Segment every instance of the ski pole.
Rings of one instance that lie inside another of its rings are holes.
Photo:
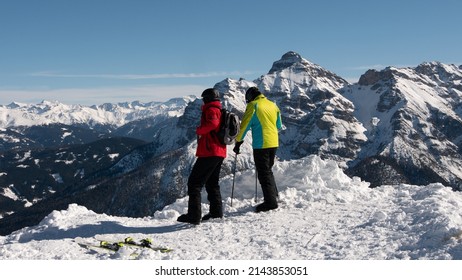
[[[257,201],[258,196],[257,193],[257,182],[258,172],[259,171],[255,170],[255,204]]]
[[[234,193],[235,179],[236,172],[237,160],[237,152],[235,155],[233,175],[232,191],[231,196],[231,202],[230,206],[232,207],[233,197]]]

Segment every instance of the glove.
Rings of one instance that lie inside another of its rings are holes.
[[[240,147],[243,143],[243,141],[239,142],[236,142],[234,147],[233,150],[236,154],[240,154]]]

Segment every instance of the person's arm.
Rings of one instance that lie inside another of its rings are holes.
[[[198,127],[197,126],[196,133],[198,135],[205,135],[218,128],[220,124],[221,111],[218,109],[211,108],[205,111],[205,122]]]
[[[276,125],[278,130],[282,129],[283,126],[282,125],[281,114],[279,108],[278,108],[277,112],[277,116]]]
[[[236,138],[236,142],[242,142],[248,130],[250,130],[252,118],[255,112],[255,109],[254,104],[250,103],[246,106],[246,110],[241,121],[240,128],[240,130]]]

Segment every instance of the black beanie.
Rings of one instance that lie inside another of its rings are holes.
[[[245,98],[247,103],[249,103],[255,99],[255,98],[261,94],[262,94],[257,87],[251,87],[246,91]]]

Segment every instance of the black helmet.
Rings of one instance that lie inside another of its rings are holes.
[[[216,101],[220,100],[219,97],[219,92],[215,89],[211,88],[207,88],[209,89],[204,90],[201,96],[204,102],[204,103],[208,103],[212,101]]]
[[[250,87],[246,92],[245,98],[247,103],[249,103],[255,99],[255,98],[261,94],[262,94],[257,87]]]

